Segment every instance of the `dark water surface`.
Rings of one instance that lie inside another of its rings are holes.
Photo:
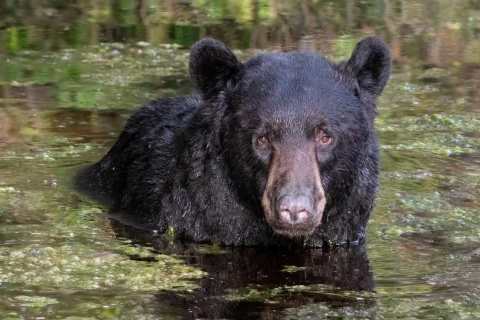
[[[387,0],[355,1],[220,0],[106,0],[66,1],[0,0],[0,319],[154,319],[193,318],[312,319],[480,319],[480,0],[399,1]],[[305,49],[324,54],[335,61],[347,59],[358,39],[376,34],[389,44],[394,62],[393,74],[378,104],[379,116],[376,122],[381,148],[381,185],[376,208],[370,220],[366,246],[310,250],[228,249],[205,245],[179,243],[170,235],[149,234],[110,221],[98,206],[71,189],[70,180],[75,168],[99,160],[114,142],[130,113],[149,99],[192,92],[188,71],[188,47],[204,35],[224,40],[242,60],[263,51]]]

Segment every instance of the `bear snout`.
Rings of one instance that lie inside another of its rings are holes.
[[[276,208],[277,217],[281,222],[294,225],[295,224],[299,224],[306,223],[310,217],[312,213],[313,207],[313,202],[311,198],[305,195],[286,195],[277,201]]]
[[[271,226],[274,232],[291,238],[304,237],[312,233],[321,222],[326,202],[313,142],[293,147],[277,147],[272,154],[267,183],[262,198],[262,204],[267,223]]]

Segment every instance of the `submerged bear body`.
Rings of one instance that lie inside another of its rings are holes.
[[[298,243],[309,246],[336,245],[363,241],[369,215],[373,207],[378,183],[378,148],[373,123],[376,112],[375,101],[388,80],[391,62],[388,49],[380,39],[367,38],[358,43],[349,61],[336,66],[322,57],[308,52],[273,53],[260,55],[241,64],[224,44],[214,39],[203,39],[193,46],[190,61],[190,74],[200,94],[192,96],[154,100],[141,108],[129,119],[117,142],[103,159],[81,171],[75,179],[79,188],[108,208],[113,217],[135,225],[165,232],[170,226],[180,237],[199,242],[215,242],[224,245],[266,246]]]

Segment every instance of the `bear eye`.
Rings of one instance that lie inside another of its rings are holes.
[[[332,141],[332,137],[322,130],[317,134],[317,138],[316,139],[317,143],[323,146],[325,146],[331,143]]]
[[[323,144],[329,144],[331,141],[331,137],[329,136],[323,136],[322,138],[321,136],[320,142]]]
[[[264,144],[268,143],[268,139],[264,134],[263,136],[259,136],[257,139],[258,143],[263,145]]]

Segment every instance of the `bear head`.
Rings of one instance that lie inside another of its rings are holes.
[[[223,42],[209,38],[197,42],[192,48],[190,60],[190,71],[193,81],[205,103],[203,112],[211,115],[213,132],[218,132],[218,147],[228,169],[232,185],[241,201],[254,212],[264,215],[266,221],[276,233],[291,237],[305,237],[312,233],[322,222],[326,213],[340,202],[346,202],[355,191],[356,186],[369,161],[378,166],[378,149],[373,123],[376,112],[375,101],[382,91],[389,77],[391,61],[388,47],[378,38],[368,37],[358,43],[348,61],[337,65],[331,63],[321,56],[302,51],[262,54],[241,64]]]

